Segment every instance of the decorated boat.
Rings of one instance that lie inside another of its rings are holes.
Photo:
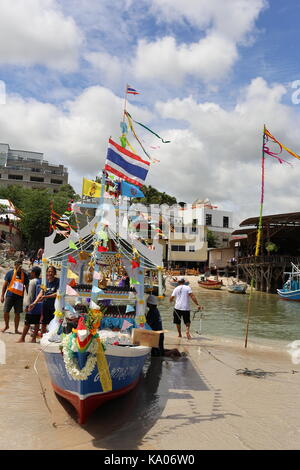
[[[208,280],[199,280],[198,283],[199,286],[208,289],[217,290],[221,289],[222,285],[223,285],[222,281]]]
[[[277,292],[280,298],[284,300],[300,301],[300,268],[293,263],[291,263],[293,269],[289,272],[284,272],[285,281],[282,289],[277,289]]]
[[[53,264],[61,266],[60,285],[56,303],[56,327],[42,338],[41,342],[52,385],[55,392],[68,400],[77,410],[79,423],[84,423],[90,413],[100,405],[129,391],[136,385],[150,348],[144,345],[135,345],[132,341],[132,333],[136,329],[144,330],[145,323],[144,278],[144,271],[154,270],[160,279],[162,248],[157,242],[156,250],[148,250],[140,241],[129,239],[124,232],[116,233],[112,227],[113,206],[107,208],[105,225],[95,218],[82,230],[76,234],[71,230],[70,237],[55,244],[56,231],[45,240],[45,256],[43,260],[43,283],[47,265]],[[110,271],[116,272],[121,268],[126,270],[130,277],[131,287],[127,288],[110,285],[100,288],[102,280],[100,278],[108,267]],[[84,284],[85,269],[94,276],[92,284]],[[99,227],[101,234],[101,243],[106,245],[107,251],[98,251],[99,243]],[[76,206],[82,209],[87,205],[79,202]],[[68,330],[68,324],[73,322],[74,329]],[[70,287],[70,278],[74,281],[74,277],[78,279]],[[81,324],[76,326],[76,319]]]
[[[42,261],[42,288],[45,288],[47,265],[54,265],[60,267],[60,282],[55,304],[55,316],[41,342],[51,382],[55,392],[69,401],[77,409],[79,423],[83,423],[96,408],[107,401],[127,393],[136,386],[151,347],[158,345],[160,332],[155,332],[146,324],[145,311],[145,275],[150,273],[157,281],[157,293],[160,298],[163,293],[162,247],[155,238],[151,249],[129,231],[127,222],[128,208],[122,198],[123,181],[133,189],[131,197],[136,197],[146,177],[149,163],[109,139],[106,161],[100,182],[84,180],[82,201],[71,204],[66,215],[52,223],[52,234],[45,239],[44,257]],[[95,215],[85,226],[81,227],[80,214],[85,217],[87,210],[94,211]],[[71,226],[68,221],[71,214],[75,221]],[[124,121],[121,126],[124,138]]]
[[[227,286],[227,288],[228,292],[240,294],[245,294],[248,286],[246,283],[234,283],[231,285]]]

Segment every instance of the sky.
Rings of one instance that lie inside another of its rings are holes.
[[[104,166],[109,136],[119,142],[126,84],[135,88],[140,94],[128,96],[127,109],[134,119],[149,127],[170,143],[165,143],[136,124],[135,130],[153,159],[146,182],[186,203],[207,198],[220,209],[233,211],[235,229],[244,218],[258,216],[261,192],[261,162],[264,125],[283,144],[300,155],[300,92],[299,27],[300,1],[294,0],[84,0],[0,0],[0,142],[9,144],[11,148],[43,152],[46,161],[63,164],[69,169],[69,183],[80,193],[83,176],[94,179]],[[298,211],[300,192],[300,160],[283,153],[282,157],[292,165],[281,164],[271,157],[266,157],[264,215]],[[135,138],[129,134],[129,142],[141,157],[147,159]]]

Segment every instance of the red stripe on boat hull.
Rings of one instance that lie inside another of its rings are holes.
[[[84,424],[89,416],[93,411],[106,402],[121,396],[127,393],[133,389],[137,385],[139,378],[126,387],[115,391],[93,395],[83,399],[81,399],[76,395],[68,391],[64,390],[52,383],[52,387],[56,393],[64,398],[71,403],[72,406],[76,409],[78,416],[78,420],[79,424]]]

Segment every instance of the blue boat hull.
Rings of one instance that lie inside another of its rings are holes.
[[[56,393],[62,396],[70,402],[77,409],[79,423],[83,424],[87,418],[94,410],[107,401],[127,393],[136,386],[143,368],[146,358],[150,352],[150,348],[140,346],[129,348],[130,347],[108,346],[106,353],[106,357],[112,381],[112,391],[108,392],[103,392],[100,380],[97,365],[87,380],[75,380],[67,373],[62,355],[59,350],[57,344],[52,344],[51,351],[43,351],[52,385]],[[78,356],[80,367],[84,366],[87,354]]]
[[[300,301],[300,290],[291,291],[282,289],[277,289],[277,292],[281,299],[285,300]]]

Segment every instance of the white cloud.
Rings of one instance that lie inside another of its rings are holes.
[[[130,112],[135,119],[151,127],[171,143],[164,145],[149,133],[143,134],[142,129],[136,126],[137,135],[147,140],[147,149],[152,145],[161,147],[151,155],[161,161],[151,165],[147,183],[184,201],[191,202],[198,198],[210,198],[215,205],[235,208],[236,224],[246,217],[258,215],[260,198],[262,134],[264,122],[277,138],[294,151],[300,153],[298,134],[300,122],[297,106],[290,107],[282,103],[286,90],[281,84],[268,85],[262,78],[255,78],[241,93],[238,101],[232,110],[227,110],[215,103],[200,103],[189,97],[182,100],[177,99],[156,103],[156,119],[178,119],[178,123],[185,122],[185,126],[160,131],[154,117],[148,110],[134,107],[131,102]],[[119,123],[122,118],[123,96],[119,97],[103,87],[92,87],[85,90],[80,96],[65,102],[63,107],[8,95],[6,104],[0,107],[1,141],[9,143],[11,147],[44,152],[46,159],[66,165],[70,171],[70,182],[79,192],[82,176],[93,177],[103,168],[109,135],[116,140],[120,134]],[[271,157],[266,157],[265,188],[266,195],[264,214],[297,211],[300,194],[299,180],[300,176],[300,162],[287,155],[282,157],[293,163],[293,168],[280,164]],[[138,144],[130,137],[131,144],[138,150]]]
[[[143,40],[139,42],[135,59],[132,64],[134,73],[141,79],[150,79],[157,78],[169,83],[180,84],[186,76],[194,76],[206,82],[223,80],[228,74],[238,58],[237,46],[249,39],[249,33],[253,32],[255,21],[266,4],[266,0],[228,0],[224,3],[224,0],[192,0],[185,2],[178,0],[153,0],[152,8],[159,21],[170,22],[187,22],[205,33],[205,37],[194,43],[188,44],[177,44],[174,37],[164,37],[151,42]]]
[[[243,41],[248,34],[253,30],[255,22],[261,12],[267,5],[267,0],[225,0],[191,0],[182,3],[182,0],[152,0],[152,8],[157,17],[160,21],[171,22],[181,22],[185,21],[202,30],[212,31],[217,32],[226,38],[238,42]]]
[[[121,27],[131,48],[131,62],[106,51],[97,51],[86,55],[87,60],[94,66],[106,74],[105,64],[112,64],[113,71],[118,66],[120,71],[119,76],[125,73],[130,74],[142,82],[157,80],[167,84],[178,86],[182,84],[187,77],[194,77],[201,80],[211,86],[213,81],[220,82],[230,74],[232,68],[239,58],[239,46],[248,44],[255,34],[255,23],[259,15],[267,4],[265,0],[225,0],[190,0],[186,2],[179,0],[150,0],[143,3],[148,7],[156,22],[166,27],[168,34],[152,33],[150,40],[146,35],[136,34],[137,23],[131,22],[133,34],[129,42],[130,22],[125,28],[121,20],[117,15],[117,32]],[[176,27],[179,23],[186,29],[194,27],[194,38],[197,30],[199,40],[192,42],[179,36]],[[141,24],[144,18],[140,16]],[[115,30],[112,34],[116,36]]]
[[[282,85],[269,86],[263,79],[257,78],[244,90],[234,109],[229,111],[214,103],[197,103],[192,98],[172,100],[164,103],[157,103],[157,110],[162,118],[175,118],[185,121],[190,134],[188,138],[180,132],[173,138],[172,147],[163,146],[161,158],[162,164],[154,176],[157,180],[157,185],[161,187],[170,166],[172,165],[172,175],[168,183],[168,189],[182,200],[189,202],[199,197],[208,197],[218,203],[232,201],[236,208],[236,222],[240,222],[242,218],[258,215],[261,185],[261,161],[263,125],[266,124],[272,134],[296,152],[300,153],[300,147],[298,139],[298,131],[300,120],[296,109],[281,103],[286,90]],[[297,182],[300,176],[300,162],[285,154],[285,159],[292,163],[293,168],[287,165],[281,165],[271,157],[266,158],[265,189],[266,193],[265,206],[265,213],[291,212],[297,210],[297,200],[300,195],[300,188]],[[200,146],[197,151],[190,149],[191,142]],[[293,187],[293,194],[287,194],[287,187]]]
[[[25,99],[19,96],[8,95],[6,105],[0,106],[0,116],[1,142],[7,143],[13,148],[43,152],[45,160],[55,163],[61,163],[68,167],[70,172],[70,182],[80,192],[82,176],[93,177],[103,168],[106,155],[108,139],[111,135],[117,141],[120,134],[120,124],[124,102],[124,98],[115,96],[112,92],[102,87],[90,87],[82,92],[80,96],[66,102],[60,107],[47,103],[43,103],[33,99]],[[138,110],[131,106],[135,115],[142,119],[149,119],[150,114],[148,111]]]
[[[83,40],[82,34],[71,17],[65,17],[61,11],[56,0],[1,0],[0,9],[0,64],[24,66],[41,65],[58,70],[69,72],[75,70],[78,64],[79,50]]]
[[[137,48],[136,56],[132,64],[134,75],[141,79],[157,79],[169,83],[177,85],[181,84],[187,76],[193,76],[201,79],[206,82],[217,79],[220,80],[229,72],[238,55],[234,43],[216,34],[211,34],[206,37],[197,43],[178,45],[173,37],[165,37],[155,42],[140,41]]]

